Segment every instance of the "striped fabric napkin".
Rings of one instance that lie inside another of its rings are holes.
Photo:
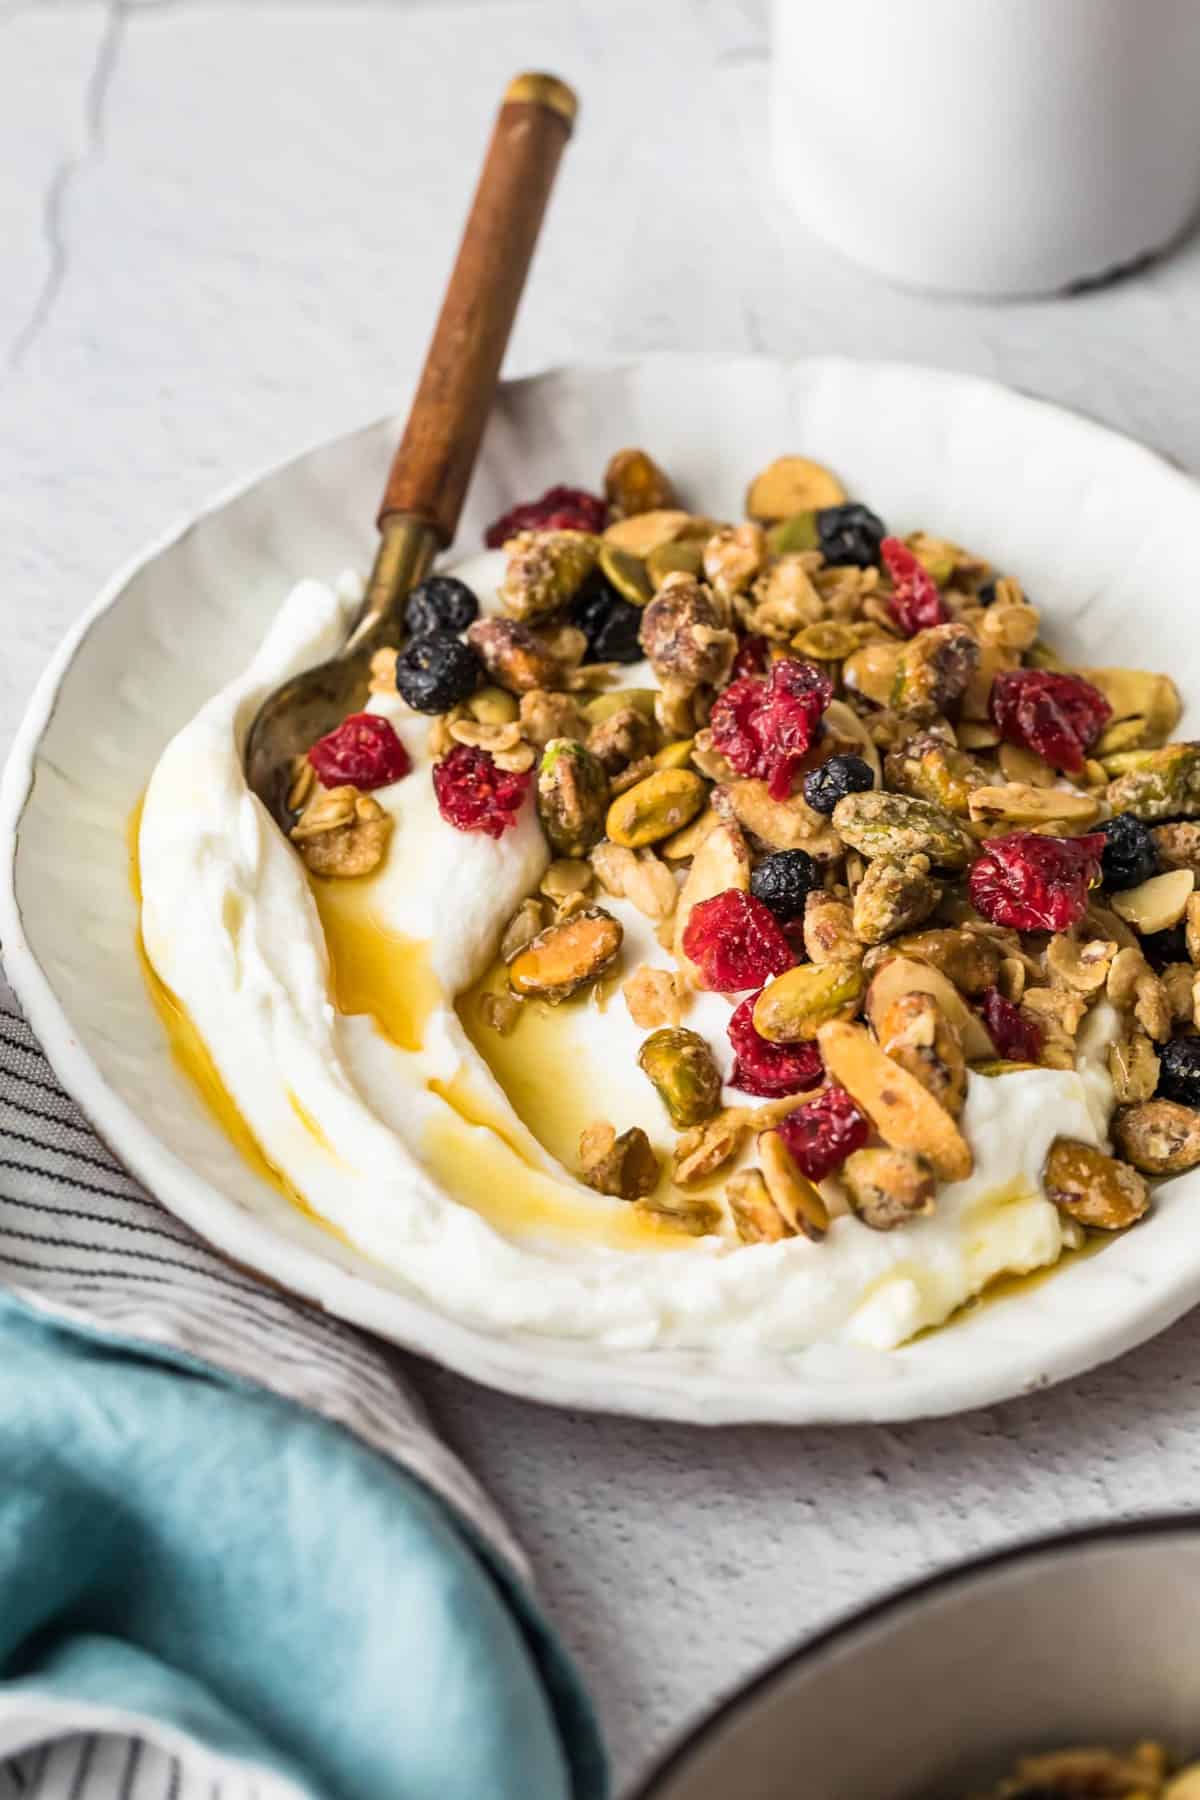
[[[566,1792],[580,1800],[598,1800],[605,1790],[603,1759],[590,1714],[553,1640],[521,1598],[530,1573],[523,1553],[485,1494],[433,1431],[381,1347],[225,1262],[147,1195],[104,1148],[55,1079],[0,976],[0,1287],[39,1320],[200,1363],[318,1414],[417,1479],[443,1506],[503,1591],[526,1643],[536,1639],[535,1661],[565,1748]],[[315,1784],[309,1791],[249,1770],[239,1779],[197,1745],[182,1744],[167,1733],[121,1731],[110,1719],[12,1693],[0,1679],[0,1800],[207,1800],[331,1791]],[[517,1793],[497,1774],[496,1796]],[[424,1796],[424,1787],[395,1786],[394,1792]],[[7,1371],[0,1365],[0,1400]]]

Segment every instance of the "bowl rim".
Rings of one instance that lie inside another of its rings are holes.
[[[853,1608],[773,1657],[740,1684],[710,1704],[658,1757],[649,1770],[627,1794],[624,1800],[658,1800],[664,1783],[685,1769],[688,1761],[716,1738],[725,1727],[754,1705],[793,1671],[815,1663],[859,1633],[920,1607],[939,1592],[970,1584],[979,1577],[1049,1558],[1138,1539],[1195,1536],[1200,1534],[1199,1511],[1161,1513],[1041,1534],[958,1561],[914,1580],[895,1585],[859,1607]]]
[[[710,1426],[733,1423],[832,1424],[892,1421],[945,1415],[1017,1397],[1097,1366],[1154,1336],[1200,1300],[1200,1265],[1080,1342],[1045,1350],[1038,1369],[1005,1363],[964,1376],[924,1370],[905,1381],[869,1381],[873,1399],[853,1405],[844,1386],[833,1392],[796,1374],[785,1383],[746,1388],[735,1370],[691,1367],[700,1352],[676,1353],[684,1366],[654,1365],[578,1340],[489,1333],[398,1287],[379,1284],[309,1244],[289,1241],[259,1216],[245,1212],[200,1176],[142,1122],[100,1072],[25,931],[17,894],[21,821],[33,789],[42,737],[54,716],[62,684],[97,623],[116,606],[133,577],[233,502],[348,439],[397,430],[398,418],[389,413],[316,438],[299,450],[230,483],[127,560],[68,630],[33,689],[0,778],[0,939],[11,984],[56,1074],[102,1140],[161,1203],[215,1247],[346,1321],[494,1388],[543,1403]],[[1074,410],[988,378],[904,360],[809,355],[794,357],[699,351],[654,351],[563,363],[503,383],[502,392],[516,395],[560,382],[610,380],[619,372],[667,371],[672,382],[713,372],[856,371],[1002,407],[1018,407],[1032,430],[1040,420],[1087,442],[1106,439],[1126,461],[1198,507],[1200,483],[1150,447]],[[222,1202],[223,1216],[211,1215],[211,1200]],[[169,1200],[159,1190],[169,1180]]]

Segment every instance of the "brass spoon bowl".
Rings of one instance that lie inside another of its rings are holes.
[[[380,647],[398,645],[406,634],[402,610],[409,592],[428,574],[437,553],[452,540],[498,383],[499,372],[563,149],[573,127],[578,105],[573,91],[554,76],[526,72],[509,83],[497,118],[453,269],[400,445],[393,460],[379,516],[380,543],[363,604],[340,654],[289,679],[267,697],[251,725],[243,752],[247,782],[286,833],[293,819],[288,800],[296,758],[367,699],[371,658]]]

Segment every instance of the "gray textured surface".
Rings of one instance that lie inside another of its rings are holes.
[[[52,645],[118,561],[219,487],[302,444],[402,401],[420,354],[497,90],[519,65],[549,65],[580,83],[586,108],[510,358],[513,369],[602,353],[672,347],[894,355],[990,374],[1086,410],[1200,469],[1200,243],[1122,285],[1056,303],[985,307],[899,295],[838,261],[797,230],[772,192],[764,154],[765,32],[754,0],[520,0],[323,4],[310,0],[145,0],[145,4],[0,3],[0,735],[5,740]],[[799,1632],[929,1566],[1053,1527],[1193,1503],[1200,1457],[1192,1429],[1200,1400],[1200,1322],[1186,1322],[1150,1348],[1067,1388],[986,1413],[899,1430],[705,1433],[540,1411],[413,1365],[438,1418],[519,1527],[553,1612],[592,1682],[625,1781],[693,1714]],[[1164,575],[1190,608],[1189,545]],[[895,96],[897,131],[913,99]]]

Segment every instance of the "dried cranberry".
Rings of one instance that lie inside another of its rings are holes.
[[[766,638],[751,634],[743,638],[732,665],[731,681],[748,676],[761,676],[766,674],[770,659],[769,643]]]
[[[888,609],[896,623],[907,636],[948,621],[949,615],[935,581],[911,549],[896,537],[885,537],[880,547],[881,557],[893,582],[893,591],[887,598]]]
[[[971,901],[983,916],[994,923],[1020,930],[1067,931],[1087,910],[1089,887],[1098,879],[1105,838],[1100,832],[1070,839],[1017,831],[1005,837],[984,841],[983,852],[972,868],[968,884]]]
[[[778,1129],[788,1151],[803,1173],[815,1183],[835,1170],[849,1155],[867,1142],[871,1131],[870,1122],[848,1093],[840,1087],[832,1085],[811,1101],[788,1113],[778,1124]]]
[[[607,519],[607,504],[605,500],[580,489],[557,484],[547,490],[539,500],[515,506],[492,523],[485,532],[485,544],[490,548],[500,548],[508,539],[525,530],[576,530],[592,533],[603,532]]]
[[[729,992],[761,987],[768,978],[794,966],[795,957],[772,911],[762,902],[740,890],[731,888],[695,905],[683,934],[683,951],[700,969],[701,985],[708,989]]]
[[[819,735],[821,718],[833,695],[831,677],[813,664],[787,657],[773,663],[766,681],[746,676],[729,684],[714,704],[709,722],[714,746],[739,774],[766,780],[772,799],[781,800],[789,797],[797,770]]]
[[[1083,769],[1085,757],[1111,715],[1111,707],[1100,692],[1082,677],[1041,670],[1015,670],[998,673],[991,687],[988,705],[992,721],[1007,740],[1032,749],[1060,772],[1077,773]]]
[[[755,992],[739,1003],[728,1020],[728,1037],[736,1055],[730,1084],[758,1097],[778,1097],[801,1091],[817,1084],[823,1072],[823,1063],[817,1044],[812,1040],[789,1044],[776,1044],[762,1037],[755,1027],[752,1014],[759,994]]]
[[[1004,997],[997,987],[991,986],[984,991],[979,1002],[979,1010],[1000,1057],[1012,1061],[1037,1062],[1041,1050],[1042,1034],[1036,1024],[1024,1017],[1016,1006]]]
[[[458,744],[443,760],[434,766],[432,778],[439,810],[443,818],[461,831],[480,831],[497,840],[515,822],[530,783],[530,772],[514,773],[501,770],[485,750]]]
[[[367,791],[385,786],[406,776],[411,768],[410,757],[389,721],[376,713],[351,714],[334,730],[314,743],[307,754],[322,786],[329,788],[348,785]]]

